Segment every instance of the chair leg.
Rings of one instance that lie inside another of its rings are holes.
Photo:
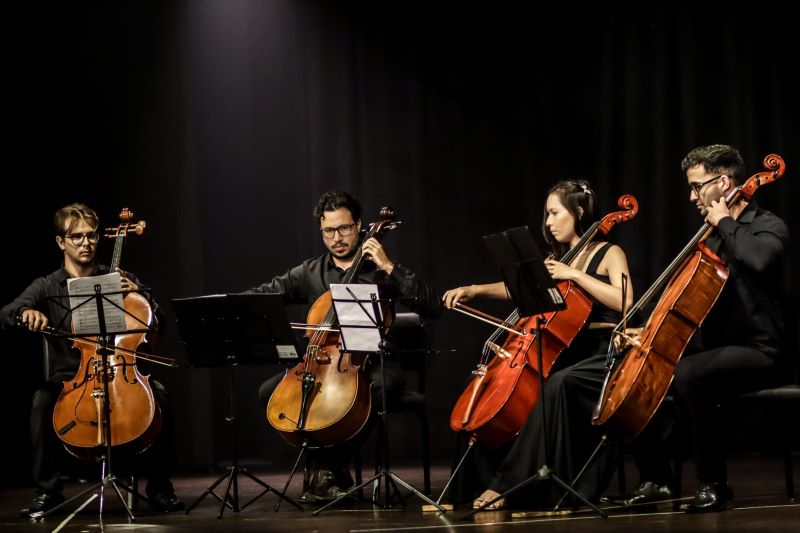
[[[358,448],[354,448],[352,452],[352,460],[355,478],[355,485],[357,486],[361,485],[362,481],[362,476],[361,449],[360,445]],[[359,497],[363,497],[363,489],[359,489],[358,494]]]
[[[794,501],[795,497],[795,491],[793,473],[793,468],[791,440],[791,431],[788,425],[784,424],[781,431],[781,446],[783,450],[784,462],[784,470],[787,496],[790,501]]]
[[[352,459],[355,476],[355,481],[356,485],[360,485],[362,482],[362,467],[360,453],[360,449],[355,449],[353,453]]]
[[[620,494],[626,494],[625,464],[625,459],[624,452],[620,450],[617,465],[618,487]]]
[[[425,412],[421,412],[420,415],[420,421],[421,441],[423,464],[424,488],[424,495],[431,496],[430,468],[430,452],[429,429],[427,416]]]
[[[129,484],[133,491],[134,492],[128,492],[127,499],[127,505],[131,511],[135,511],[138,503],[138,476],[134,474],[131,474],[129,480]]]

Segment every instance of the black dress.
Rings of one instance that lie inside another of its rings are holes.
[[[540,466],[547,464],[559,478],[569,484],[585,463],[605,432],[591,424],[591,417],[602,387],[610,330],[584,327],[568,348],[557,358],[539,401],[515,440],[510,444],[495,450],[487,450],[478,444],[463,468],[464,472],[454,483],[453,500],[459,502],[471,501],[487,488],[502,493],[535,474]],[[576,487],[578,491],[592,501],[597,500],[613,475],[618,446],[609,442],[594,459]],[[536,481],[515,494],[510,504],[528,507],[557,504],[563,493],[554,483]],[[587,324],[594,322],[617,322],[620,314],[593,300],[593,307]],[[587,269],[587,273],[608,284],[608,277],[597,275],[597,268],[611,245],[606,243],[594,256]],[[547,451],[550,457],[545,457],[544,435],[545,421],[547,426]]]

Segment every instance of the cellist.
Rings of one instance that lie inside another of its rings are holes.
[[[83,204],[72,203],[56,211],[54,219],[55,242],[63,254],[63,265],[48,275],[35,280],[14,300],[0,310],[0,327],[5,330],[21,325],[34,333],[47,326],[70,328],[71,319],[63,303],[51,298],[67,296],[67,279],[107,274],[110,268],[95,261],[100,236],[98,232],[99,220],[94,210]],[[80,367],[81,353],[72,347],[72,341],[47,335],[46,339],[51,366],[50,374],[34,393],[31,412],[32,471],[37,493],[31,503],[19,511],[22,517],[47,511],[64,501],[61,473],[66,456],[63,444],[58,438],[53,427],[53,411],[62,389],[62,382],[71,380]],[[162,511],[176,511],[184,508],[184,504],[175,494],[169,475],[173,462],[173,448],[169,407],[166,389],[155,380],[150,380],[151,386],[163,416],[162,428],[151,449],[146,452],[148,459],[144,475],[148,477],[146,492],[154,507]],[[123,291],[137,290],[141,284],[133,274],[120,271]]]
[[[344,280],[353,264],[357,252],[360,248],[368,261],[358,273],[359,282],[379,284],[381,297],[400,302],[424,318],[436,318],[441,312],[438,297],[432,288],[415,272],[389,258],[380,241],[374,238],[363,240],[361,236],[361,206],[355,198],[343,191],[331,191],[323,194],[314,207],[313,216],[318,223],[321,238],[326,250],[325,254],[307,260],[265,283],[248,291],[256,293],[280,293],[287,304],[312,304],[334,284]],[[309,448],[306,458],[306,478],[304,484],[307,488],[299,501],[313,503],[334,500],[354,483],[347,467],[350,456],[350,445],[338,445],[325,448]],[[388,400],[402,394],[405,384],[405,374],[400,364],[388,357],[385,364],[386,382],[382,382],[379,365],[368,362],[367,377],[372,383],[371,393],[373,405],[380,405],[381,387],[385,388]],[[258,399],[265,408],[273,392],[285,374],[280,373],[266,380],[259,388]],[[360,434],[365,434],[370,426],[369,421]]]
[[[548,191],[544,210],[542,232],[552,253],[545,263],[554,280],[572,280],[589,295],[594,304],[588,321],[569,347],[556,360],[542,393],[545,399],[551,458],[549,464],[563,479],[571,479],[588,457],[600,435],[591,425],[591,413],[602,385],[605,355],[611,331],[622,309],[623,278],[630,279],[626,255],[619,246],[600,241],[593,242],[568,265],[558,260],[579,241],[585,230],[598,219],[596,194],[585,180],[561,181]],[[472,503],[477,508],[535,473],[535,469],[545,462],[541,436],[543,428],[542,411],[536,406],[511,447],[499,448],[501,457],[484,449],[477,461],[477,470],[484,470],[484,462],[493,463],[495,472],[491,478],[482,480],[489,486]],[[584,475],[577,489],[591,499],[598,497],[612,473],[614,448],[609,446],[604,449],[605,458],[594,463],[595,472]],[[447,291],[443,297],[446,308],[479,296],[508,299],[504,282],[465,286]],[[486,509],[494,510],[504,508],[507,503],[501,499]],[[626,293],[627,306],[633,302],[632,288],[629,281]],[[543,503],[551,497],[541,493],[536,499]]]
[[[727,206],[724,200],[729,193],[746,179],[744,162],[738,150],[731,146],[716,144],[693,149],[682,160],[681,169],[688,183],[689,201],[694,204],[703,219],[715,228],[705,244],[725,262],[730,271],[722,293],[676,366],[672,386],[676,399],[677,416],[680,422],[687,422],[691,432],[693,458],[699,483],[694,498],[681,507],[686,512],[720,511],[730,506],[734,494],[727,481],[727,472],[718,404],[726,398],[780,383],[780,357],[783,323],[779,302],[780,284],[789,237],[787,225],[780,218],[750,201]],[[666,453],[674,446],[664,441],[674,437],[668,429],[675,426],[668,405],[662,404],[648,426],[634,442],[636,460],[640,470],[641,485],[621,503],[636,504],[671,498],[675,480],[669,466],[670,456]]]

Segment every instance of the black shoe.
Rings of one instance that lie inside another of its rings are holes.
[[[151,507],[158,511],[165,512],[173,512],[185,510],[185,503],[176,496],[174,492],[167,492],[165,493],[160,493],[148,494],[148,498],[150,502]]]
[[[19,511],[20,516],[26,517],[30,517],[44,513],[60,504],[65,500],[62,494],[52,494],[44,493],[36,496],[29,505]]]
[[[693,499],[689,502],[681,506],[681,509],[687,513],[715,512],[724,510],[730,507],[733,497],[733,490],[725,483],[705,483],[701,483]]]
[[[298,500],[301,503],[322,503],[329,502],[334,500],[346,492],[339,487],[336,483],[334,473],[330,470],[320,468],[310,473],[306,491],[301,496]]]
[[[630,506],[648,504],[652,504],[666,500],[670,500],[674,497],[672,491],[668,484],[659,485],[655,483],[647,481],[640,484],[638,488],[631,494],[610,496],[601,498],[601,502],[625,506]]]

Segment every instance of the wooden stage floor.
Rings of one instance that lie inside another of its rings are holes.
[[[211,496],[206,497],[189,513],[158,514],[151,511],[145,503],[137,508],[135,522],[131,523],[113,490],[106,490],[106,506],[101,520],[97,499],[90,501],[83,510],[72,516],[77,507],[88,499],[83,498],[64,508],[64,512],[50,516],[38,522],[19,517],[17,513],[33,496],[30,488],[7,488],[0,491],[0,531],[42,532],[47,531],[82,532],[119,531],[190,532],[273,532],[370,533],[402,531],[441,532],[525,531],[536,530],[550,533],[612,531],[619,533],[703,531],[793,533],[800,531],[800,503],[787,501],[780,458],[757,455],[742,455],[729,458],[731,481],[736,497],[733,509],[719,513],[688,515],[674,511],[671,504],[635,511],[606,507],[610,517],[604,519],[591,512],[583,511],[564,516],[531,516],[519,510],[481,513],[465,520],[461,519],[470,510],[466,507],[445,513],[422,513],[420,499],[412,496],[403,504],[386,510],[357,500],[313,516],[314,506],[306,506],[301,512],[284,503],[279,512],[272,511],[277,497],[269,491],[236,514],[226,508],[222,518],[218,518],[220,503]],[[177,494],[189,505],[221,474],[215,474],[175,476],[174,481]],[[260,486],[240,475],[239,501],[242,506],[259,493]],[[288,472],[263,472],[254,467],[249,471],[271,486],[281,488]],[[419,467],[397,467],[392,470],[417,488],[423,486]],[[446,466],[437,466],[432,471],[434,499],[443,486],[449,473]],[[69,481],[64,495],[71,496],[92,485]],[[634,486],[635,468],[630,464],[627,470],[629,488]],[[684,477],[685,490],[695,490],[690,471]],[[293,497],[299,496],[300,480],[294,481],[289,494]],[[797,464],[800,460],[795,452],[795,477],[799,479]],[[224,483],[217,488],[218,494],[224,489]]]

